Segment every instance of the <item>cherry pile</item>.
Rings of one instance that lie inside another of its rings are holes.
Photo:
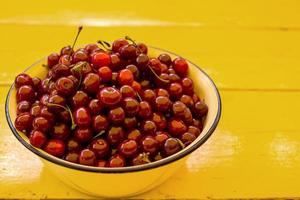
[[[179,57],[172,60],[168,54],[161,54],[156,58],[147,56],[148,48],[144,43],[137,43],[128,37],[115,40],[111,45],[104,41],[100,41],[96,44],[89,44],[74,51],[74,46],[82,27],[80,27],[72,48],[69,46],[63,47],[59,53],[53,53],[48,56],[47,66],[48,72],[46,78],[42,80],[24,73],[18,75],[15,80],[17,107],[17,116],[15,120],[16,129],[25,133],[29,138],[31,145],[42,149],[52,155],[74,163],[91,166],[108,167],[121,167],[144,164],[162,159],[176,153],[190,144],[199,136],[202,130],[202,122],[208,111],[207,105],[194,93],[193,82],[188,76],[188,64],[184,59]]]

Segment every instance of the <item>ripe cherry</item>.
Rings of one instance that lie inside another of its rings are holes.
[[[54,156],[59,157],[63,156],[65,151],[65,144],[62,140],[56,139],[52,139],[48,140],[44,147],[44,150],[48,153]]]
[[[168,110],[171,106],[171,102],[169,98],[164,96],[158,96],[155,100],[155,109],[160,112],[164,112],[168,111]]]
[[[24,73],[20,74],[17,76],[16,76],[15,80],[15,84],[16,88],[18,88],[24,85],[26,85],[33,86],[33,82],[31,77],[27,74]]]
[[[182,84],[176,83],[171,83],[168,89],[168,90],[170,94],[170,98],[175,99],[176,99],[182,96],[183,90],[182,86],[180,85]]]
[[[170,95],[169,95],[168,91],[162,88],[157,89],[155,90],[156,92],[157,98],[159,96],[163,96],[169,98]]]
[[[185,104],[180,101],[177,101],[173,103],[172,108],[172,109],[174,116],[179,117],[183,117],[184,115],[185,109],[187,108]]]
[[[122,47],[129,44],[128,41],[122,38],[115,40],[112,45],[112,50],[115,52],[119,52]]]
[[[143,134],[148,135],[153,135],[156,131],[157,128],[155,123],[154,122],[150,120],[147,120],[141,123],[141,129],[143,133]]]
[[[137,153],[138,149],[138,145],[136,141],[135,140],[127,139],[129,140],[125,140],[119,145],[118,150],[118,152],[125,157],[129,157],[133,156]]]
[[[188,132],[194,135],[195,137],[199,136],[201,132],[199,128],[195,126],[191,126],[193,125],[189,126],[187,132]]]
[[[167,126],[167,122],[165,116],[164,116],[161,114],[156,112],[154,113],[153,114],[152,121],[154,122],[157,128],[157,130],[164,130]]]
[[[166,64],[168,66],[170,66],[172,62],[171,57],[167,54],[160,54],[158,57],[158,58],[162,64],[163,63]]]
[[[137,55],[137,49],[135,45],[131,44],[129,44],[122,46],[119,50],[119,51],[121,58],[126,59],[135,59]]]
[[[149,62],[149,57],[145,54],[139,54],[137,58],[136,59],[137,67],[142,71],[144,71],[146,68]]]
[[[45,134],[43,132],[36,130],[35,130],[31,132],[29,138],[30,144],[38,148],[40,148],[45,144],[47,139]]]
[[[33,127],[33,129],[38,130],[44,133],[49,131],[50,125],[48,121],[48,120],[43,117],[38,117],[34,118],[32,125]]]
[[[88,142],[91,138],[92,140],[93,133],[91,129],[92,128],[83,128],[77,127],[75,130],[74,135],[75,139],[80,142]]]
[[[108,116],[110,120],[113,124],[121,124],[123,121],[125,117],[125,112],[123,108],[121,107],[117,107],[117,108],[110,110]]]
[[[158,131],[157,133],[156,131],[155,139],[159,144],[160,146],[164,145],[165,141],[169,138],[169,136],[166,132]]]
[[[101,167],[106,167],[107,165],[107,161],[105,160],[98,160],[97,164],[96,165],[96,166]]]
[[[131,162],[132,164],[132,165],[136,166],[137,165],[141,165],[146,164],[151,162],[149,158],[149,155],[146,153],[141,153],[139,154],[135,157],[133,158]]]
[[[156,141],[154,137],[150,136],[148,136],[144,137],[141,141],[141,146],[142,150],[151,154],[151,155],[155,155],[157,152],[159,147],[159,143]]]
[[[168,122],[168,132],[173,136],[177,137],[181,135],[188,130],[187,129],[187,128],[183,121],[179,119],[174,119],[176,118],[172,119]]]
[[[182,77],[187,75],[188,69],[188,64],[185,59],[179,57],[175,59],[174,59],[172,64],[173,68],[178,75]]]
[[[92,166],[94,166],[96,162],[96,156],[94,152],[92,150],[88,149],[84,149],[80,152],[79,157],[79,163],[83,165]]]
[[[93,129],[97,132],[99,132],[103,130],[106,130],[109,124],[108,120],[107,120],[106,116],[102,115],[97,115],[93,117],[92,121]]]
[[[18,103],[22,101],[26,101],[33,102],[35,98],[35,92],[33,88],[31,86],[27,85],[22,85],[17,91],[16,98]]]
[[[50,69],[55,65],[58,63],[60,57],[59,54],[55,53],[50,54],[47,58],[47,65]]]
[[[15,126],[18,131],[26,131],[30,129],[31,129],[32,125],[32,121],[33,119],[29,112],[25,112],[20,114],[19,114],[15,120]]]
[[[70,55],[74,52],[71,46],[70,45],[63,47],[61,50],[60,55]]]
[[[156,95],[154,91],[151,89],[147,89],[143,91],[142,99],[145,101],[146,101],[152,104],[155,100],[156,99]]]
[[[120,54],[116,54],[112,53],[114,54],[110,54],[111,59],[111,63],[109,67],[113,70],[119,70],[119,69],[121,66],[121,61],[119,55]]]
[[[87,52],[86,52],[82,50],[78,50],[80,51],[76,51],[73,55],[72,59],[72,63],[76,63],[80,61],[88,61],[89,58]]]
[[[122,85],[131,85],[134,79],[133,74],[129,69],[124,69],[120,71],[118,75],[118,79],[117,77],[119,83]]]
[[[89,98],[87,94],[85,92],[78,90],[80,91],[77,91],[71,99],[71,104],[73,108],[82,107],[86,106],[89,102]]]
[[[129,131],[127,135],[127,138],[133,140],[138,141],[136,142],[140,141],[141,137],[142,139],[142,135],[141,132],[137,129],[133,129]]]
[[[101,79],[101,82],[107,82],[111,81],[112,77],[112,71],[109,67],[105,66],[98,69],[98,74]]]
[[[206,115],[208,111],[208,107],[207,106],[204,102],[205,101],[198,101],[197,104],[196,102],[193,110],[195,115],[199,117],[205,116]]]
[[[56,123],[53,128],[53,129],[50,133],[51,136],[56,139],[59,139],[63,140],[67,138],[70,134],[70,130],[69,126],[64,123]]]
[[[138,79],[139,77],[139,71],[137,67],[135,65],[131,64],[129,65],[127,65],[126,68],[127,69],[131,71],[135,79]]]
[[[137,125],[137,121],[136,117],[126,117],[124,120],[123,125],[125,128],[129,130],[135,128]]]
[[[148,52],[148,47],[143,43],[137,43],[138,52],[140,53],[147,54]]]
[[[108,142],[104,139],[99,139],[101,138],[93,140],[91,144],[90,149],[95,152],[97,157],[99,158],[103,158],[104,157],[109,153],[109,148],[110,150]]]
[[[109,106],[114,106],[118,104],[121,100],[121,95],[120,91],[112,87],[104,87],[100,92],[98,96],[99,99],[104,105]]]
[[[194,104],[192,97],[188,95],[182,95],[180,99],[181,102],[184,103],[187,107],[192,108],[193,108]]]
[[[78,163],[79,161],[79,153],[74,151],[72,152],[68,152],[65,157],[64,159],[70,162],[74,163]]]
[[[123,98],[130,97],[134,98],[136,95],[135,91],[134,90],[131,86],[127,85],[123,85],[122,87],[121,85],[120,91]]]
[[[152,109],[149,103],[145,101],[141,101],[139,107],[139,109],[138,116],[144,119],[146,119],[152,116]]]
[[[91,123],[91,117],[89,112],[86,108],[82,107],[80,107],[76,109],[73,115],[74,115],[75,124],[79,126],[80,127],[88,127]]]
[[[164,153],[168,156],[172,155],[180,151],[182,148],[178,140],[179,139],[173,138],[169,138],[165,141],[164,145],[163,150],[164,148]]]
[[[124,109],[126,113],[126,116],[132,117],[136,115],[138,113],[139,109],[139,105],[138,101],[130,97],[126,97],[123,101],[122,106]]]
[[[102,110],[103,109],[103,105],[100,101],[99,99],[93,99],[89,102],[88,106],[91,113],[93,115],[99,114]]]
[[[118,154],[116,154],[112,156],[111,157],[108,161],[107,165],[109,166],[107,167],[122,167],[126,166],[126,162],[124,158],[122,158],[124,157]]]
[[[123,129],[120,127],[118,127],[112,126],[108,132],[107,137],[107,141],[114,146],[117,145],[125,138]]]
[[[105,66],[109,66],[111,63],[111,59],[109,54],[102,52],[97,52],[99,53],[95,53],[92,58],[92,61],[91,61],[94,67],[94,68],[99,69],[101,67]]]
[[[98,49],[99,49],[98,45],[94,43],[90,43],[92,44],[87,44],[84,48],[86,52],[87,50],[88,55],[89,54],[94,51]]]
[[[180,137],[182,138],[180,138],[182,142],[183,142],[185,146],[187,146],[193,142],[196,138],[197,137],[193,134],[188,132],[186,132]]]
[[[93,73],[90,73],[86,75],[83,81],[83,87],[86,92],[90,94],[96,94],[98,91],[100,83],[100,78],[97,74]]]
[[[55,85],[56,89],[57,90],[59,94],[66,96],[70,95],[70,94],[74,93],[75,89],[75,87],[74,83],[71,79],[64,77],[62,77],[57,80]]]
[[[141,87],[140,83],[136,82],[138,81],[133,81],[131,85],[131,86],[136,92],[140,92],[141,91]]]
[[[194,88],[192,79],[185,77],[187,78],[183,78],[181,81],[182,88],[184,93],[187,94],[193,93],[193,90]]]
[[[70,151],[77,151],[81,149],[80,143],[74,138],[71,138],[67,141],[66,146],[67,150]]]
[[[25,112],[29,112],[31,108],[31,104],[27,101],[22,101],[18,103],[17,106],[17,115],[18,115]]]

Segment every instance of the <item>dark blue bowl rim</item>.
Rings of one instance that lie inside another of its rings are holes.
[[[37,155],[44,159],[48,161],[59,165],[65,167],[73,169],[91,172],[106,173],[122,173],[135,172],[144,170],[157,168],[180,159],[186,156],[198,148],[207,141],[212,134],[216,128],[221,116],[221,112],[222,108],[221,98],[218,90],[215,84],[206,72],[205,72],[197,65],[187,59],[186,60],[190,63],[194,65],[199,70],[209,79],[213,86],[217,97],[218,103],[218,107],[217,114],[212,125],[204,136],[196,143],[192,146],[184,149],[177,154],[173,156],[168,157],[158,161],[143,165],[134,166],[119,168],[105,168],[86,166],[65,161],[61,159],[50,156],[36,149],[23,139],[15,128],[9,114],[9,101],[11,93],[14,88],[14,84],[12,84],[9,90],[8,94],[6,98],[5,107],[6,117],[8,124],[14,135],[25,147]],[[179,57],[182,57],[172,52],[162,49],[154,47],[149,47],[151,48],[169,53]],[[37,61],[27,68],[25,71],[40,62],[42,59]]]

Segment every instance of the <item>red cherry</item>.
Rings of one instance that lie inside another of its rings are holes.
[[[115,126],[111,127],[107,135],[107,140],[110,144],[115,145],[119,144],[124,138],[125,138],[123,129],[120,127],[113,127]]]
[[[115,40],[112,45],[112,50],[115,52],[119,52],[120,48],[124,46],[129,44],[128,41],[122,38]]]
[[[71,99],[71,104],[73,108],[82,107],[87,105],[89,100],[89,98],[87,94],[85,92],[81,91],[77,91]]]
[[[108,167],[125,167],[126,165],[125,159],[120,155],[118,154],[116,154],[112,156],[111,157],[108,162]]]
[[[99,114],[102,110],[103,108],[103,104],[99,101],[101,100],[96,99],[92,99],[89,103],[89,105],[88,106],[91,113],[93,115]]]
[[[131,86],[136,92],[140,92],[141,91],[141,87],[140,83],[136,82],[138,81],[133,81],[131,85]]]
[[[186,75],[187,75],[188,69],[188,64],[185,59],[179,57],[175,59],[174,58],[172,65],[175,71],[178,75],[182,77]]]
[[[118,75],[118,82],[122,85],[131,85],[134,79],[133,75],[131,71],[127,69],[124,69],[120,71]]]
[[[95,68],[98,69],[101,67],[105,66],[109,66],[111,62],[111,59],[109,54],[101,52],[97,52],[99,53],[95,53],[92,58],[92,63]]]
[[[74,116],[75,124],[79,126],[80,127],[88,127],[91,123],[91,118],[90,114],[86,108],[82,107],[75,109]]]
[[[93,133],[91,129],[92,128],[81,128],[79,127],[75,129],[74,135],[75,139],[79,141],[80,142],[88,142],[91,138],[92,140]]]
[[[97,115],[93,117],[92,121],[93,129],[97,132],[99,132],[103,130],[106,130],[109,124],[108,120],[107,119],[104,115]]]
[[[74,138],[70,138],[67,142],[66,144],[68,152],[69,151],[79,151],[77,150],[81,149],[80,143]]]
[[[159,146],[158,147],[159,143],[155,140],[155,138],[151,136],[147,136],[141,140],[141,147],[143,150],[144,151],[150,153],[152,155],[156,154],[158,150]]]
[[[43,117],[36,117],[35,119],[34,117],[33,123],[33,125],[32,123],[34,129],[36,130],[40,130],[41,132],[45,132],[44,133],[49,131],[50,125],[48,121],[48,120]]]
[[[58,139],[64,140],[65,139],[70,135],[70,130],[69,126],[68,126],[64,123],[56,123],[53,128],[52,132],[50,134],[53,138]]]
[[[155,139],[159,144],[161,147],[169,137],[169,136],[166,132],[158,131],[157,133],[156,131]]]
[[[31,132],[29,138],[30,144],[38,148],[40,148],[45,144],[47,139],[45,134],[43,132],[36,130],[35,130]]]
[[[24,85],[28,85],[33,86],[33,82],[31,77],[27,74],[24,73],[20,74],[15,78],[15,84],[16,88],[18,88]]]
[[[100,101],[105,105],[109,106],[113,106],[118,104],[121,100],[121,93],[116,89],[112,87],[106,87],[101,90],[98,96]]]
[[[100,78],[97,74],[93,73],[88,73],[90,74],[87,74],[83,81],[83,87],[86,92],[90,94],[96,94],[98,91],[100,83]]]
[[[75,91],[75,87],[74,83],[71,79],[64,77],[59,78],[56,82],[56,86],[55,84],[56,90],[57,90],[59,94],[66,96],[67,96],[71,94]]]
[[[45,144],[44,149],[45,151],[50,154],[54,156],[59,157],[63,156],[65,151],[65,145],[63,141],[58,139],[51,139]]]
[[[137,141],[137,142],[140,141],[141,137],[142,139],[142,135],[141,132],[137,129],[132,129],[132,130],[128,132],[127,137],[129,139],[131,139]]]
[[[88,54],[89,54],[95,50],[97,50],[99,48],[97,44],[87,44],[84,49],[86,50]]]
[[[170,134],[176,137],[181,135],[188,130],[187,129],[187,128],[183,121],[179,119],[171,119],[168,123],[168,130]]]
[[[94,166],[96,162],[96,156],[94,152],[92,150],[88,149],[84,149],[80,152],[79,159],[79,163],[83,165]]]
[[[34,89],[30,86],[26,85],[21,86],[17,91],[17,94],[16,95],[17,101],[18,103],[22,101],[26,101],[33,102],[35,98],[35,93]]]
[[[124,156],[125,157],[130,157],[136,154],[138,150],[138,145],[136,141],[134,140],[129,140],[131,139],[127,140],[126,140],[121,143],[118,148],[118,152]]]
[[[70,162],[77,163],[79,162],[79,156],[78,152],[68,152],[66,156],[65,155],[64,159]]]
[[[18,103],[17,106],[17,115],[21,114],[22,113],[30,111],[31,105],[28,101],[22,101]]]
[[[49,55],[47,59],[47,65],[50,69],[55,65],[58,63],[60,57],[59,54],[55,53],[53,53]]]
[[[112,71],[109,67],[105,66],[98,69],[98,74],[100,77],[102,82],[107,82],[111,81],[112,77]]]
[[[19,114],[15,120],[15,126],[18,131],[25,131],[29,130],[32,126],[32,121],[33,119],[31,115],[27,112]]]
[[[90,149],[95,152],[98,158],[102,158],[106,156],[109,152],[109,145],[106,140],[102,139],[96,139],[92,141]]]

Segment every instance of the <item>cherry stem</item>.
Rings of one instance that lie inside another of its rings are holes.
[[[140,102],[143,101],[141,97],[137,91],[136,94]]]
[[[72,50],[74,51],[74,47],[76,43],[80,33],[82,31],[83,27],[84,26],[79,26],[78,29],[78,31],[72,46]],[[73,51],[70,51],[69,56],[70,57],[72,52]]]
[[[106,49],[106,50],[111,51],[110,47],[111,47],[110,43],[103,40],[98,40],[97,43],[98,43]]]
[[[67,111],[68,111],[69,114],[71,119],[72,127],[71,125],[71,130],[74,130],[76,127],[76,123],[75,125],[74,119],[72,113],[70,109],[66,104],[66,106],[58,105],[60,104],[49,103],[49,102],[45,105],[50,106],[55,106],[65,109]]]
[[[149,160],[149,153],[141,153],[140,156],[141,156],[143,161],[147,163],[148,163],[152,162]]]
[[[143,52],[141,50],[136,43],[131,37],[127,36],[125,36],[125,39],[131,42],[132,42],[133,45],[135,45],[139,52],[139,53]]]
[[[80,62],[76,64],[70,69],[72,70],[76,70],[74,71],[81,69],[81,67],[85,66],[84,67],[87,65],[87,62]]]
[[[99,137],[105,133],[105,130],[103,130],[101,131],[90,140],[93,140]]]
[[[157,73],[153,70],[151,66],[148,65],[148,66],[151,71],[156,77],[157,78],[161,81],[165,83],[169,83],[169,80],[161,79],[163,78],[159,77]]]

